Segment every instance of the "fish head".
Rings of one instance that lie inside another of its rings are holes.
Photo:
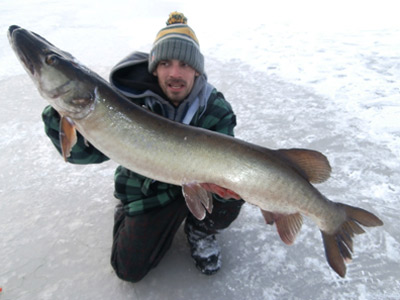
[[[92,72],[81,64],[70,54],[58,48],[39,35],[35,33],[15,25],[9,27],[8,34],[8,38],[11,45],[19,60],[37,87],[41,95],[48,100],[53,107],[62,115],[75,119],[80,119],[86,116],[93,108],[96,88]]]

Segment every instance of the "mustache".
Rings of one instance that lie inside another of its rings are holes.
[[[186,86],[186,81],[182,79],[177,79],[171,78],[173,79],[168,79],[164,82],[168,85],[182,85]]]

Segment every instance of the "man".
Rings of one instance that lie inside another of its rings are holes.
[[[208,214],[204,220],[199,221],[188,211],[182,193],[182,187],[155,181],[120,166],[115,171],[115,196],[121,202],[116,206],[111,263],[120,279],[135,282],[141,280],[150,270],[156,266],[169,248],[176,233],[182,222],[186,219],[184,228],[196,265],[203,274],[212,275],[221,268],[221,254],[215,235],[221,230],[227,227],[238,217],[243,200],[228,200],[213,194],[214,208],[212,214]],[[165,117],[175,121],[216,131],[233,136],[233,129],[236,124],[236,119],[230,105],[218,91],[208,83],[204,70],[204,58],[200,51],[198,41],[194,32],[187,24],[186,19],[181,13],[171,13],[166,27],[159,31],[150,54],[136,52],[130,55],[114,67],[110,75],[110,81],[114,87],[135,103]],[[76,164],[99,163],[109,159],[90,144],[89,146],[80,134],[77,143],[72,150],[68,161]],[[46,132],[60,153],[61,150],[58,136],[59,114],[49,106],[42,112]]]

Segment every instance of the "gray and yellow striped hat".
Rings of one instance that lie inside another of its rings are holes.
[[[149,56],[149,65],[148,69],[150,73],[153,73],[160,61],[165,60],[177,59],[186,63],[196,70],[200,74],[204,74],[204,58],[200,51],[199,42],[194,32],[187,24],[187,18],[182,13],[172,12],[169,16],[167,23],[167,26],[160,30],[158,33]]]

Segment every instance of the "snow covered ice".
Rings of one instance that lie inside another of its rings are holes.
[[[0,14],[0,154],[0,299],[310,299],[400,299],[400,231],[399,227],[400,113],[400,24],[397,1],[280,1],[245,1],[236,6],[230,1],[203,1],[201,5],[188,1],[121,1],[115,2],[83,1],[7,0],[2,2]],[[232,104],[238,119],[236,134],[239,138],[271,148],[301,147],[315,149],[327,155],[333,168],[331,179],[316,187],[332,200],[364,208],[376,214],[386,224],[382,227],[366,229],[367,233],[354,239],[354,256],[345,279],[339,278],[327,265],[319,230],[307,219],[294,245],[289,247],[281,242],[275,228],[265,225],[258,209],[247,204],[231,227],[219,236],[223,258],[222,268],[215,276],[205,277],[194,266],[183,230],[179,231],[170,250],[157,268],[137,284],[126,283],[116,277],[109,262],[110,258],[114,207],[118,202],[113,197],[113,175],[116,163],[110,162],[99,165],[79,166],[64,163],[44,133],[40,114],[47,102],[41,98],[8,44],[6,33],[9,26],[15,24],[38,33],[60,48],[71,53],[83,63],[106,78],[113,65],[133,50],[148,51],[155,36],[173,9],[184,12],[200,41],[210,82],[218,88]]]

